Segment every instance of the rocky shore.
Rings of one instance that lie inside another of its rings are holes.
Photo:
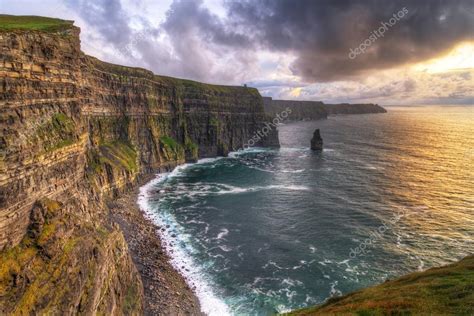
[[[156,75],[147,70],[110,64],[84,54],[80,46],[80,30],[70,21],[42,17],[0,15],[0,91],[0,213],[0,315],[43,315],[141,315],[144,307],[146,314],[161,315],[200,314],[199,304],[181,277],[170,266],[152,223],[143,218],[136,205],[137,186],[142,178],[161,170],[200,158],[222,156],[234,148],[240,148],[270,120],[264,110],[262,99],[257,89],[248,87],[215,85]],[[276,131],[261,140],[261,146],[279,144]],[[125,231],[110,223],[111,218]],[[110,211],[108,203],[117,206]]]
[[[139,186],[134,190],[109,203],[110,214],[111,220],[119,225],[124,235],[135,266],[140,274],[144,290],[144,315],[202,315],[199,302],[197,298],[182,276],[175,270],[169,261],[169,257],[164,250],[158,232],[160,228],[144,215],[137,203],[137,198],[139,191]],[[153,179],[153,175],[149,175],[140,180],[140,186]]]

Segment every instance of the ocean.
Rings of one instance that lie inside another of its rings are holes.
[[[197,163],[180,166],[170,173],[157,175],[156,179],[142,187],[138,203],[160,228],[160,234],[174,265],[194,288],[204,311],[210,315],[268,315],[321,303],[329,298],[382,282],[407,273],[453,262],[474,252],[474,107],[391,107],[386,114],[334,116],[326,120],[288,123],[279,127],[281,149],[252,148],[248,150],[230,153],[229,157],[201,160]],[[320,128],[324,144],[323,152],[312,152],[309,147],[314,128]]]

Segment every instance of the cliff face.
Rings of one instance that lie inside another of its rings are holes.
[[[135,186],[140,176],[147,173],[171,168],[181,163],[203,157],[225,155],[232,149],[238,149],[262,127],[266,118],[258,90],[242,87],[215,86],[184,80],[157,76],[146,70],[107,64],[80,52],[79,29],[71,26],[54,31],[14,30],[0,29],[0,127],[0,250],[0,313],[70,312],[132,314],[141,312],[143,292],[140,278],[127,250],[127,246],[119,228],[109,223],[105,201]],[[260,145],[275,143],[275,139],[264,139]]]
[[[270,97],[263,97],[265,110],[269,115],[274,117],[286,109],[287,107],[291,109],[291,113],[286,120],[289,121],[312,120],[326,119],[329,115],[348,114],[386,113],[387,111],[382,107],[376,104],[350,104],[346,103],[342,104],[326,104],[320,101],[307,101],[285,100],[275,100]]]
[[[325,108],[328,114],[328,115],[347,114],[360,114],[381,113],[386,113],[387,111],[382,107],[376,104],[353,104],[343,103],[341,104],[325,104]]]
[[[265,110],[269,115],[274,117],[286,109],[287,107],[291,109],[291,112],[288,116],[287,121],[314,120],[326,119],[328,115],[323,102],[319,101],[307,101],[285,100],[275,100],[270,97],[264,97],[264,104]]]

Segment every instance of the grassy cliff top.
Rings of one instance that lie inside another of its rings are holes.
[[[254,88],[238,86],[230,86],[210,84],[189,80],[170,77],[157,75],[148,70],[140,68],[117,65],[101,61],[95,57],[89,56],[89,60],[93,63],[94,67],[100,70],[124,76],[130,76],[143,77],[166,84],[180,86],[190,90],[194,89],[211,91],[215,93],[233,93],[237,92],[258,97],[260,97],[258,90]],[[0,31],[12,31],[19,30],[49,32],[53,33],[65,31],[74,28],[74,21],[65,20],[54,18],[35,16],[26,16],[4,15],[0,15]]]
[[[4,15],[0,15],[0,31],[3,30],[9,31],[12,30],[30,30],[52,32],[57,32],[67,30],[73,27],[74,21],[63,20],[55,18],[44,17],[36,16],[24,16]]]
[[[190,89],[205,90],[217,93],[235,93],[237,92],[252,95],[256,97],[260,97],[259,91],[255,88],[250,87],[223,85],[211,84],[190,80],[154,74],[152,71],[142,68],[125,66],[114,64],[102,61],[92,56],[88,56],[89,61],[93,64],[96,69],[124,76],[129,76],[142,77],[168,85]]]
[[[434,268],[421,272],[412,273],[392,281],[388,281],[380,285],[368,288],[340,297],[330,299],[323,305],[295,311],[286,315],[394,315],[474,315],[474,256],[469,256],[456,263],[438,268]]]

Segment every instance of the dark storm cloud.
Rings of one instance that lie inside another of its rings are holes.
[[[104,39],[105,43],[115,48],[121,55],[126,57],[128,63],[145,67],[162,74],[182,77],[199,80],[228,81],[232,79],[232,73],[224,71],[211,71],[216,61],[211,55],[216,53],[229,54],[229,50],[223,51],[227,48],[232,48],[230,54],[234,54],[236,63],[240,66],[245,65],[247,56],[238,52],[251,46],[250,38],[233,31],[233,25],[228,25],[204,6],[202,0],[190,1],[174,1],[167,12],[165,21],[160,26],[153,26],[148,19],[147,15],[140,12],[129,12],[123,8],[121,0],[66,0],[67,5],[77,13],[92,28]],[[156,40],[159,34],[166,34],[171,48]],[[138,30],[130,26],[130,22],[133,18],[135,24],[142,27]]]
[[[232,53],[237,55],[239,50],[246,49],[251,46],[250,38],[234,31],[231,25],[227,25],[224,21],[204,7],[202,0],[190,1],[175,0],[172,4],[166,15],[166,19],[162,25],[163,31],[167,33],[173,44],[174,53],[182,64],[184,76],[195,79],[208,80],[216,80],[209,77],[210,70],[215,62],[214,56],[203,50],[203,47],[214,53],[223,55]],[[232,80],[232,73],[218,75],[220,80]],[[245,60],[237,56],[236,61],[245,64]],[[224,51],[228,48],[232,48],[232,52]]]
[[[243,48],[251,46],[250,39],[246,36],[233,31],[233,25],[224,23],[219,17],[212,13],[206,8],[202,6],[202,1],[191,1],[175,0],[167,13],[167,18],[163,25],[164,30],[166,30],[171,37],[178,40],[190,35],[215,44],[227,46],[233,46],[237,45]]]
[[[355,79],[366,73],[420,61],[442,54],[463,40],[474,40],[474,0],[419,0],[415,1],[399,0],[319,0],[244,0],[240,1],[224,0],[226,14],[223,18],[213,13],[200,1],[175,0],[167,12],[165,20],[160,26],[151,26],[142,12],[129,12],[123,9],[120,0],[67,0],[68,5],[73,9],[111,45],[121,52],[132,44],[139,57],[131,55],[129,61],[161,73],[201,80],[226,81],[236,75],[227,68],[210,73],[214,65],[222,58],[230,57],[236,71],[249,65],[249,61],[261,48],[273,52],[291,53],[296,58],[291,67],[293,74],[299,76],[303,82],[311,83],[350,79]],[[405,7],[409,12],[371,45],[366,52],[353,59],[349,58],[350,50],[357,47],[385,22]],[[155,40],[158,33],[165,34],[171,45],[171,50]],[[143,26],[141,31],[131,28],[129,24],[132,18]]]
[[[368,71],[393,67],[403,64],[424,60],[444,52],[460,41],[474,39],[474,2],[470,0],[455,0],[451,1],[429,0],[407,1],[392,0],[378,1],[374,0],[358,1],[328,0],[324,1],[304,0],[254,0],[252,1],[228,1],[227,5],[232,22],[247,26],[247,32],[265,48],[278,51],[293,52],[297,58],[292,67],[294,73],[310,81],[330,81],[350,78]],[[384,37],[377,39],[366,52],[353,59],[348,58],[350,49],[359,46],[370,34],[404,7],[408,10],[407,14],[385,32]]]

